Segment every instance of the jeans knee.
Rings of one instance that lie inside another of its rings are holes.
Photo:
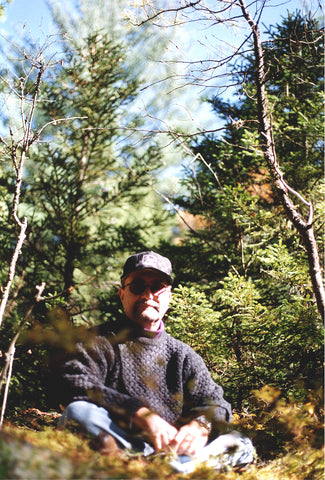
[[[92,404],[86,401],[80,401],[75,401],[69,404],[67,408],[69,413],[73,415],[77,414],[77,416],[79,412],[83,412],[89,410],[91,407],[92,409]]]
[[[100,407],[93,403],[85,401],[74,401],[68,405],[63,413],[58,425],[61,429],[65,427],[72,421],[77,423],[91,434],[96,436],[103,430],[108,431],[111,421],[108,411],[102,407]]]
[[[90,403],[85,401],[74,401],[67,406],[64,412],[64,416],[69,420],[74,420],[79,421],[86,416],[88,416],[87,413],[92,408]]]
[[[59,421],[58,426],[60,428],[66,428],[68,424],[72,421],[77,423],[82,426],[86,426],[92,416],[91,413],[93,409],[98,407],[90,402],[82,401],[74,401],[69,404],[65,409]]]

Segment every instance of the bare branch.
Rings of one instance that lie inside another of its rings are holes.
[[[280,198],[287,215],[301,236],[304,245],[307,253],[309,265],[310,276],[319,313],[324,321],[325,319],[325,294],[317,245],[312,226],[313,208],[310,202],[308,202],[297,192],[286,184],[283,178],[283,174],[277,161],[272,125],[270,121],[270,111],[265,86],[265,81],[266,75],[264,61],[264,54],[260,37],[260,32],[257,23],[255,23],[250,14],[244,0],[238,0],[242,10],[244,17],[250,26],[253,34],[255,55],[257,65],[256,70],[257,101],[259,116],[261,137],[264,155],[273,183]],[[289,197],[289,193],[294,194],[301,202],[309,207],[309,215],[307,223],[304,219]]]
[[[42,133],[48,126],[53,125],[55,126],[58,123],[62,122],[66,122],[76,120],[80,120],[88,118],[89,117],[81,117],[75,116],[77,117],[70,117],[55,119],[51,121],[48,122],[38,129],[30,141],[29,144],[30,145],[39,140],[40,137]]]
[[[188,3],[188,4],[176,8],[172,8],[162,9],[159,11],[155,13],[150,16],[147,16],[147,18],[138,24],[134,24],[137,26],[140,26],[153,20],[167,13],[178,13],[178,12],[195,6],[201,2],[201,0],[196,0],[198,1]]]
[[[15,352],[16,343],[27,322],[31,316],[34,308],[35,304],[43,300],[42,294],[46,285],[43,281],[41,285],[36,286],[37,292],[34,303],[28,310],[25,315],[23,320],[19,326],[17,331],[10,343],[8,350],[5,355],[5,364],[0,374],[0,395],[2,390],[3,384],[5,384],[5,388],[3,398],[0,416],[0,430],[2,426],[4,418],[9,390],[10,382],[12,374],[12,370]]]

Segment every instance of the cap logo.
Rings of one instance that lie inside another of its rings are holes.
[[[157,265],[157,261],[155,257],[153,255],[149,254],[142,256],[141,262],[144,268],[145,267],[151,267],[155,265]]]

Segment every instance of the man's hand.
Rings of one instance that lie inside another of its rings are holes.
[[[209,434],[208,430],[204,427],[198,422],[193,420],[188,424],[187,424],[180,428],[180,429],[174,438],[169,444],[169,447],[173,448],[177,454],[182,455],[189,455],[193,456],[201,450],[207,443]]]
[[[133,419],[133,423],[142,430],[145,435],[151,440],[156,451],[163,450],[168,452],[172,449],[179,455],[194,455],[206,445],[209,435],[208,430],[195,420],[193,420],[188,424],[185,425],[178,430],[162,418],[145,407],[141,407],[136,413]]]
[[[170,451],[169,446],[171,442],[176,436],[178,432],[176,428],[167,422],[162,418],[145,407],[143,407],[138,410],[133,418],[133,423],[142,430],[144,434],[146,434],[153,444],[155,451],[163,450]]]

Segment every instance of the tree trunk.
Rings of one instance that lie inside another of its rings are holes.
[[[300,195],[287,185],[284,179],[277,160],[272,128],[269,118],[269,107],[265,87],[265,70],[263,49],[258,26],[251,17],[246,5],[243,0],[239,0],[244,17],[250,26],[253,35],[256,64],[256,76],[257,98],[259,118],[261,141],[263,148],[264,157],[267,163],[271,176],[274,185],[287,215],[299,233],[307,253],[309,265],[309,270],[314,294],[319,312],[323,320],[325,320],[325,295],[317,246],[313,228],[313,211],[312,204],[303,199]],[[289,197],[289,193],[296,195],[303,203],[309,207],[309,219],[305,221]]]

